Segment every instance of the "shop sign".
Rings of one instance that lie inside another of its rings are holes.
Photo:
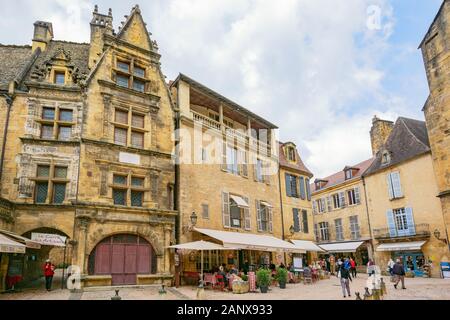
[[[32,233],[32,240],[41,244],[41,245],[52,246],[61,247],[65,247],[65,245],[67,237],[62,236],[55,234],[34,233]]]

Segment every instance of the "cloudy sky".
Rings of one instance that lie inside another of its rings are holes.
[[[170,0],[134,1],[88,0],[16,0],[3,2],[0,17],[0,44],[31,44],[34,20],[52,21],[56,39],[83,42],[89,42],[89,24],[94,4],[98,4],[101,12],[105,13],[112,7],[116,29],[135,3],[139,3],[153,40],[157,40],[162,54],[163,71],[169,79],[174,79],[180,71],[266,118],[280,127],[280,138],[284,141],[293,141],[299,148],[302,157],[317,178],[325,176],[371,157],[369,132],[374,114],[394,121],[399,115],[423,120],[422,107],[429,93],[420,52],[417,48],[443,0]]]

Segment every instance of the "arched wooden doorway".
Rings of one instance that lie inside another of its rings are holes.
[[[112,275],[112,285],[132,285],[137,283],[137,274],[151,274],[156,273],[156,256],[153,247],[144,239],[136,235],[124,234],[120,234],[106,238],[97,245],[90,255],[89,260],[89,274],[96,275]]]

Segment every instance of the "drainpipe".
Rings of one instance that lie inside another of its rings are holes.
[[[3,166],[5,154],[5,149],[6,145],[8,128],[9,128],[10,113],[12,107],[13,99],[14,98],[7,94],[2,94],[5,98],[7,105],[7,111],[5,124],[3,137],[2,146],[2,150],[0,158],[0,189],[2,186],[2,180]]]
[[[371,239],[370,244],[372,252],[372,257],[375,264],[375,257],[374,252],[375,252],[373,244],[373,241],[374,239],[371,225],[369,212],[368,201],[366,184],[364,176],[363,175],[362,179],[365,197],[366,212],[367,214],[368,224],[370,236]]]
[[[282,195],[281,180],[281,171],[279,165],[278,166],[278,178],[279,186],[280,204],[280,208],[282,227],[282,239],[285,240],[285,234],[284,227],[285,229],[284,220],[283,199]],[[287,262],[287,256],[285,251],[284,256],[284,260],[286,264]]]

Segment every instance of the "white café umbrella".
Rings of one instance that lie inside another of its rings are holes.
[[[202,241],[198,241],[171,246],[167,248],[171,248],[189,251],[201,251],[201,282],[200,287],[203,287],[203,251],[218,250],[237,250],[234,248],[230,248],[222,246],[222,245],[206,241],[200,240]]]

